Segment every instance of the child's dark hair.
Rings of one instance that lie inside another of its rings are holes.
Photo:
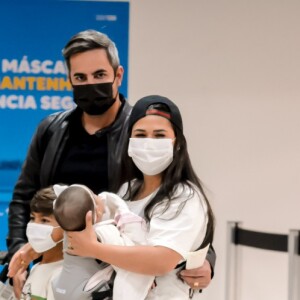
[[[50,187],[40,189],[40,190],[36,192],[31,201],[30,206],[31,212],[40,213],[44,214],[45,215],[49,215],[53,214],[53,202],[56,198],[56,195],[54,191],[52,186],[48,186]]]

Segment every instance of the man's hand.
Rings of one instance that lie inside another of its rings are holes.
[[[23,287],[27,277],[27,271],[25,270],[20,269],[13,278],[13,290],[17,299],[20,299]]]
[[[180,278],[182,278],[185,282],[187,284],[193,289],[199,290],[205,288],[210,284],[211,280],[211,268],[210,264],[206,259],[204,263],[201,267],[194,269],[186,270],[182,270],[179,274]]]
[[[41,254],[35,252],[29,243],[27,243],[21,247],[13,256],[10,263],[9,264],[9,271],[7,275],[8,277],[13,278],[20,270],[20,272],[25,271],[30,263],[34,260],[41,256]]]

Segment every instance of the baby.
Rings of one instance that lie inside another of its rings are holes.
[[[87,212],[92,211],[95,232],[98,238],[102,243],[106,243],[118,245],[123,245],[146,244],[145,237],[146,233],[144,220],[140,217],[130,212],[125,202],[115,194],[105,192],[98,195],[96,195],[84,185],[75,184],[70,186],[53,186],[58,197],[54,203],[54,215],[59,225],[66,231],[80,231],[84,229]],[[91,299],[92,295],[96,297],[103,296],[112,297],[112,284],[114,269],[116,272],[113,289],[113,299],[118,300],[123,299],[140,300],[145,298],[154,280],[153,276],[142,275],[129,272],[109,265],[91,258],[70,255],[65,251],[62,271],[53,283],[53,290],[56,300],[63,300],[68,299],[77,300]],[[72,246],[68,240],[68,248],[72,250]]]

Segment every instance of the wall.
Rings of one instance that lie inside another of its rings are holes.
[[[182,111],[192,160],[200,177],[206,185],[216,215],[217,225],[214,245],[218,255],[215,278],[209,288],[205,290],[201,300],[224,300],[226,243],[226,221],[231,220],[243,221],[244,227],[272,232],[287,233],[290,228],[300,228],[299,210],[300,162],[299,116],[300,106],[300,38],[300,2],[291,0],[238,1],[192,0],[131,0],[129,80],[129,96],[131,104],[144,95],[156,93],[166,95],[175,101]],[[287,255],[244,249],[241,300],[271,299],[276,300],[287,299]]]

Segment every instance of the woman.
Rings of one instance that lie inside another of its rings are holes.
[[[155,95],[142,98],[134,106],[129,121],[128,144],[128,151],[123,157],[122,184],[119,193],[128,203],[129,208],[135,213],[145,217],[148,223],[147,246],[118,246],[99,244],[92,228],[91,213],[87,215],[87,227],[83,232],[68,234],[73,250],[67,250],[70,254],[90,256],[132,272],[155,276],[155,283],[145,299],[189,299],[189,286],[183,283],[177,276],[178,268],[185,259],[188,253],[203,247],[212,242],[214,226],[213,214],[200,182],[191,165],[183,132],[183,126],[180,112],[175,104],[167,98]]]

